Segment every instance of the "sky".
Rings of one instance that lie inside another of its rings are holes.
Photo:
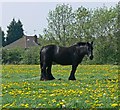
[[[47,27],[47,19],[46,19],[50,10],[54,10],[57,4],[63,4],[63,3],[71,5],[73,9],[73,11],[77,9],[78,7],[83,6],[87,8],[93,9],[95,8],[99,8],[105,6],[109,8],[110,7],[115,7],[115,5],[119,2],[116,0],[110,1],[112,0],[106,1],[105,0],[103,1],[101,0],[102,2],[95,1],[95,0],[91,2],[82,2],[74,0],[74,2],[72,1],[68,2],[70,1],[60,2],[62,1],[58,0],[58,2],[55,2],[55,0],[51,2],[49,2],[45,0],[41,2],[35,0],[33,1],[28,1],[30,0],[24,1],[22,0],[17,2],[13,1],[8,1],[4,0],[4,2],[1,2],[0,5],[0,15],[2,19],[0,23],[0,27],[1,26],[3,31],[6,33],[7,27],[9,25],[13,18],[15,18],[16,22],[19,18],[20,19],[23,25],[24,33],[27,35],[32,35],[37,34],[35,35],[43,34],[43,29]]]

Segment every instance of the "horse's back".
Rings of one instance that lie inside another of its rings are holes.
[[[48,45],[43,47],[42,47],[40,51],[40,61],[43,62],[45,61],[50,62],[52,59],[55,47],[57,46],[53,45]]]
[[[51,51],[55,48],[55,45],[48,45],[43,47],[42,46],[40,53],[45,53]]]

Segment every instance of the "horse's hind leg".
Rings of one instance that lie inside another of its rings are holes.
[[[48,80],[52,80],[55,79],[52,74],[51,72],[52,64],[53,63],[49,64],[47,70]]]
[[[40,80],[47,80],[47,76],[46,73],[47,75],[46,70],[46,64],[41,64],[41,76]]]
[[[44,74],[43,65],[44,64],[40,63],[41,73],[40,80],[44,80]]]

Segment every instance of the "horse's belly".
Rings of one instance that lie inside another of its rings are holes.
[[[65,65],[72,65],[72,63],[66,62],[65,63],[61,62],[55,62],[56,64]]]
[[[72,65],[72,59],[66,59],[62,58],[64,59],[55,59],[54,62],[61,65]]]

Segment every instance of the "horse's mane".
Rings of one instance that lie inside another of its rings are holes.
[[[78,42],[73,45],[76,45],[83,46],[87,44],[86,42]]]

